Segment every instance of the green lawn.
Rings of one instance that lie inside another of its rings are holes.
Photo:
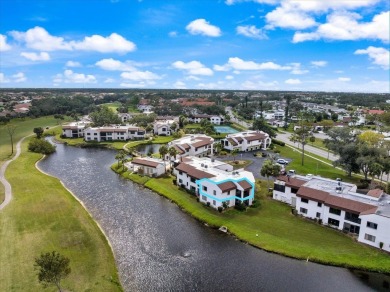
[[[183,191],[173,184],[172,177],[163,178],[147,178],[143,184],[147,187],[172,200],[188,213],[203,222],[207,222],[212,227],[226,226],[231,233],[255,246],[277,253],[296,258],[345,267],[352,267],[374,271],[390,273],[390,256],[376,249],[358,243],[350,237],[338,231],[322,226],[303,218],[292,215],[290,206],[273,200],[265,195],[263,190],[267,189],[265,183],[261,186],[257,183],[257,197],[262,204],[257,208],[250,208],[244,213],[233,210],[220,213],[196,201],[195,197]],[[140,183],[141,176],[136,181]],[[133,179],[133,175],[127,178]]]
[[[252,160],[248,160],[236,159],[237,160],[223,161],[225,162],[232,165],[234,169],[237,169],[244,168],[253,163],[253,161]]]
[[[3,184],[0,183],[0,204],[4,201],[5,197],[5,189],[3,185]]]
[[[344,171],[328,165],[321,162],[312,158],[305,156],[304,161],[304,166],[301,165],[301,152],[295,151],[290,148],[286,146],[283,147],[276,144],[275,148],[280,151],[280,156],[292,159],[292,162],[287,166],[287,170],[294,169],[297,173],[302,175],[309,174],[320,175],[320,176],[332,179],[341,178],[345,181],[356,183],[360,182],[358,177],[348,177]],[[316,156],[305,151],[305,154]],[[325,159],[319,158],[323,160]]]
[[[41,127],[45,128],[48,126],[52,127],[58,125],[57,120],[52,116],[46,116],[48,117],[33,118],[35,119],[29,118],[22,118],[12,119],[9,124],[16,126],[14,137],[14,147],[18,141],[23,137],[28,135],[33,134],[33,129],[36,127]],[[8,134],[6,129],[7,125],[0,125],[0,165],[7,159],[11,158],[11,147],[10,138]]]
[[[58,179],[44,175],[36,169],[34,165],[41,155],[27,152],[27,140],[23,145],[23,153],[15,162],[11,163],[6,172],[6,176],[13,188],[13,199],[9,205],[0,212],[0,260],[1,264],[0,283],[0,291],[43,291],[42,287],[38,282],[33,266],[35,257],[39,257],[40,253],[55,250],[70,258],[71,274],[63,283],[63,287],[68,291],[121,291],[116,267],[112,252],[105,237],[91,217],[73,196],[63,187]],[[56,291],[51,288],[47,291]]]

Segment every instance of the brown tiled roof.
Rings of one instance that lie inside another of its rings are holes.
[[[193,115],[194,118],[208,118],[212,116],[205,114],[199,114],[197,115]]]
[[[251,189],[252,187],[252,185],[245,180],[241,180],[243,181],[239,181],[238,183],[244,190]]]
[[[297,193],[297,196],[312,200],[323,203],[327,198],[330,195],[327,192],[319,190],[306,187],[300,187]]]
[[[186,143],[180,145],[186,150],[189,150],[191,147]]]
[[[382,196],[383,192],[383,190],[379,189],[372,189],[374,190],[370,190],[367,194],[367,195],[372,197],[379,198]]]
[[[378,208],[376,207],[373,208],[366,211],[361,212],[360,215],[366,215],[375,214]]]
[[[137,158],[133,160],[132,159],[132,164],[136,164],[140,165],[147,166],[151,167],[156,168],[160,163],[148,160]]]
[[[185,151],[176,145],[172,146],[180,153],[178,154],[184,154],[185,152]]]
[[[253,135],[249,136],[245,136],[244,139],[248,140],[246,141],[262,140],[265,138],[265,135],[261,133],[256,133]]]
[[[203,137],[199,137],[201,138],[197,138],[197,139],[201,140],[192,144],[193,147],[197,148],[211,144],[211,139],[209,138]]]
[[[197,179],[208,178],[214,177],[214,175],[204,171],[196,169],[196,168],[188,164],[184,163],[180,163],[175,169],[186,173],[188,173],[186,174]]]
[[[279,180],[285,182],[286,186],[291,187],[299,188],[300,187],[307,182],[307,181],[292,177],[288,177],[287,175],[282,175],[276,178]]]
[[[239,137],[235,137],[236,141],[240,142],[243,141],[243,138]]]
[[[371,209],[376,208],[376,206],[368,204],[363,203],[356,201],[340,197],[329,195],[326,199],[324,203],[329,206],[347,211],[352,212],[359,213],[371,210]]]
[[[223,192],[227,192],[229,191],[237,188],[235,184],[235,183],[232,182],[232,181],[228,181],[220,184],[218,184],[218,186],[221,190]]]
[[[234,146],[238,145],[237,144],[232,138],[227,138],[228,141]]]

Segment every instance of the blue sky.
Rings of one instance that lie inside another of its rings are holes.
[[[390,5],[388,0],[339,0],[335,1],[311,0],[179,0],[175,1],[169,0],[46,0],[0,0],[0,87],[107,88],[176,88],[199,89],[274,90],[389,92],[389,31]]]

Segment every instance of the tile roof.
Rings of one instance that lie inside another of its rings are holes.
[[[229,191],[237,188],[235,183],[234,183],[231,181],[226,181],[228,182],[221,183],[217,185],[221,190],[223,192],[227,192]]]
[[[193,143],[192,144],[193,147],[197,148],[208,145],[212,143],[212,140],[208,138],[202,137],[197,138],[200,140],[200,141]]]
[[[286,186],[291,187],[299,188],[300,187],[307,182],[307,181],[292,177],[288,177],[287,175],[282,175],[276,178],[279,179],[277,180],[284,181]]]
[[[184,163],[180,163],[175,169],[186,173],[188,173],[186,174],[197,179],[208,178],[214,177],[214,175],[204,171],[196,169],[196,168],[188,164]]]
[[[382,191],[384,190],[378,189],[372,189],[374,190],[370,190],[367,194],[369,196],[377,198],[380,198],[384,192]]]
[[[137,159],[133,159],[131,163],[134,164],[140,165],[147,166],[155,168],[159,165],[161,164],[161,163],[148,160],[139,158],[135,158]]]
[[[244,190],[251,189],[252,187],[252,185],[245,180],[241,180],[243,181],[239,181],[238,183]]]
[[[260,133],[257,133],[254,135],[242,137],[248,141],[261,140],[265,138],[265,135]]]
[[[231,144],[234,146],[239,145],[231,138],[227,138],[227,139],[230,143]]]
[[[376,206],[352,200],[340,197],[330,195],[326,198],[325,203],[326,205],[344,210],[346,211],[358,213],[365,212],[377,208]]]
[[[297,193],[297,196],[323,203],[327,198],[329,195],[329,193],[324,191],[314,189],[302,186],[303,187],[300,187]]]

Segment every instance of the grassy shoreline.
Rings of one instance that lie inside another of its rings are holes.
[[[240,240],[260,249],[292,258],[311,261],[322,264],[382,273],[390,274],[390,256],[379,250],[356,242],[356,240],[336,230],[318,224],[306,219],[292,215],[290,206],[273,200],[266,195],[266,187],[264,182],[257,182],[257,189],[256,196],[261,203],[259,208],[250,208],[243,213],[233,209],[220,213],[197,202],[195,197],[180,189],[172,183],[172,177],[150,178],[124,172],[116,164],[112,164],[111,169],[124,177],[144,186],[174,202],[184,211],[198,220],[214,228],[222,226],[227,226],[230,233]]]
[[[79,202],[62,184],[58,179],[44,174],[35,167],[36,162],[41,159],[42,155],[27,151],[27,140],[22,145],[22,155],[8,166],[6,176],[13,189],[13,198],[11,203],[0,212],[0,246],[3,247],[0,256],[0,261],[2,265],[2,273],[0,273],[0,291],[28,290],[39,291],[43,288],[38,282],[33,266],[34,260],[40,253],[55,250],[70,258],[70,263],[72,271],[69,277],[63,281],[63,288],[72,291],[122,291],[112,251],[106,238],[95,221]],[[19,183],[23,175],[23,184]],[[48,291],[54,291],[51,287]]]

